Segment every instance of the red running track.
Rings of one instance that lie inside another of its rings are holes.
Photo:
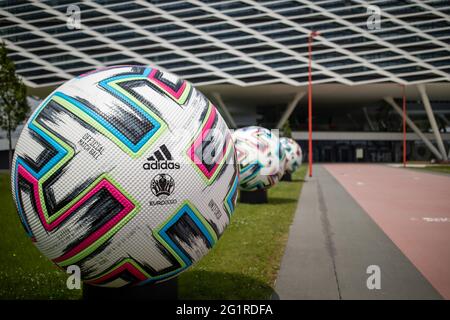
[[[331,173],[355,200],[367,213],[445,299],[450,299],[450,177],[435,174],[418,172],[414,170],[390,167],[383,165],[349,164],[328,164],[324,167]]]

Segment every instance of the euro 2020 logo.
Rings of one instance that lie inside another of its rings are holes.
[[[159,198],[165,199],[173,193],[175,187],[175,183],[173,178],[170,175],[166,174],[158,174],[152,179],[151,184],[151,190],[153,194]]]

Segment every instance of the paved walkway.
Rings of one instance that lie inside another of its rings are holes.
[[[431,173],[400,169],[379,165],[326,165],[325,167],[341,184],[376,223],[427,279],[446,299],[450,299],[450,176],[438,175]]]
[[[439,299],[441,296],[396,245],[344,188],[322,165],[316,165],[313,179],[307,179],[304,186],[290,234],[276,284],[276,293],[280,299]],[[368,290],[367,285],[367,268],[372,265],[380,266],[381,274],[381,289]]]

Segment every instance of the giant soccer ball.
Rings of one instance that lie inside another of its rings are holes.
[[[235,152],[230,131],[214,106],[188,82],[179,79],[168,73],[146,66],[122,66],[100,69],[80,76],[60,86],[40,105],[27,122],[18,141],[13,161],[12,182],[13,195],[21,221],[28,235],[42,253],[62,268],[77,264],[81,271],[82,279],[89,284],[112,287],[159,282],[177,275],[202,258],[215,244],[229,222],[235,206],[238,180],[238,169],[234,162]]]
[[[299,144],[292,139],[287,137],[283,137],[281,138],[280,139],[281,147],[285,152],[286,156],[285,169],[288,173],[292,173],[294,172],[301,166],[302,162],[302,157],[303,157],[301,148]]]
[[[268,129],[256,126],[252,126],[236,130],[233,134],[233,138],[235,145],[240,174],[239,183],[239,189],[246,191],[264,190],[276,184],[284,173],[284,153],[281,149],[278,137]]]

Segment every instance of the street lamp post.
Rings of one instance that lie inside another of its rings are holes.
[[[308,43],[309,62],[308,71],[308,119],[309,141],[308,147],[309,161],[309,177],[312,177],[312,163],[313,159],[312,154],[312,42],[313,38],[320,33],[313,31],[309,34]]]
[[[406,159],[406,88],[404,84],[403,87],[403,99],[402,103],[403,109],[403,115],[402,119],[403,125],[403,167],[406,167],[407,160]]]

